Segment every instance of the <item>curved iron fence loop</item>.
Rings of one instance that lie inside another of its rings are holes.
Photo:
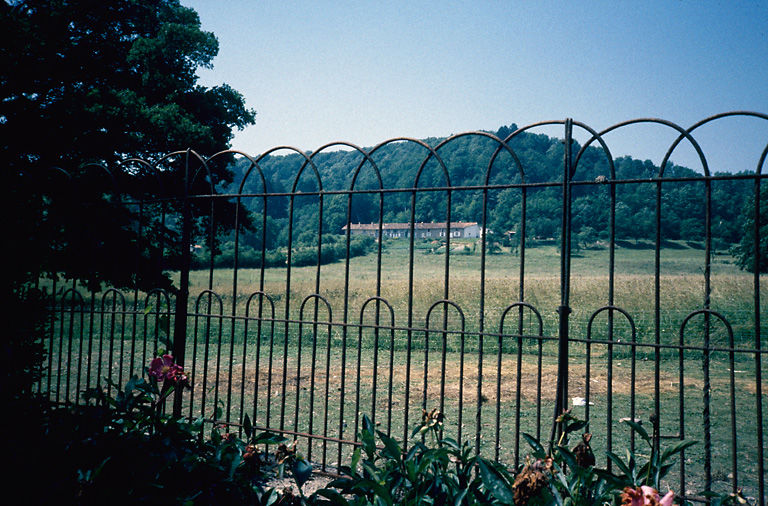
[[[614,326],[613,313],[618,312],[626,319],[630,327],[631,358],[630,381],[634,386],[636,375],[636,328],[634,320],[628,312],[619,306],[608,305],[597,309],[589,316],[586,332],[585,394],[584,402],[585,408],[585,420],[589,422],[590,416],[591,382],[591,358],[592,332],[593,325],[597,316],[604,312],[608,312],[608,331],[607,348],[606,399],[606,441],[607,451],[612,452],[613,446],[613,356],[613,347],[615,343],[613,339]],[[630,400],[629,419],[636,422],[635,407],[635,392],[633,388],[630,393]],[[635,438],[633,432],[630,441],[630,449],[634,452]],[[607,464],[609,471],[611,468],[611,463],[608,459]]]
[[[703,399],[702,423],[704,435],[704,446],[705,460],[704,464],[705,482],[705,492],[712,492],[712,471],[711,400],[712,390],[710,372],[711,344],[710,340],[711,326],[711,317],[715,317],[725,325],[729,338],[729,343],[733,343],[733,330],[729,321],[720,313],[706,308],[691,312],[685,317],[680,326],[680,362],[681,380],[680,385],[681,397],[684,385],[684,379],[682,375],[682,369],[684,336],[687,325],[694,317],[700,315],[704,316],[704,340],[702,348],[703,389],[702,387]],[[736,444],[735,405],[731,408],[732,418],[732,458],[733,486],[737,486]],[[683,432],[683,421],[681,418],[680,425],[681,439]],[[681,471],[682,478],[684,478],[684,465]],[[683,400],[682,396],[680,402],[682,407]],[[685,453],[681,453],[682,460]]]
[[[375,323],[372,328],[374,332],[371,392],[371,421],[376,424],[376,408],[378,369],[379,330],[387,330],[387,326],[379,325],[380,304],[384,304],[389,314],[390,349],[389,362],[387,424],[386,433],[390,436],[392,427],[392,406],[394,367],[395,335],[395,312],[388,300],[378,296],[374,296],[366,299],[361,306],[359,317],[357,348],[357,364],[356,369],[357,375],[355,389],[355,409],[354,438],[357,442],[361,409],[360,395],[361,391],[363,338],[364,320],[366,309],[370,303],[376,303]],[[344,428],[344,403],[345,367],[342,362],[341,381],[340,424],[340,438]]]
[[[606,156],[609,167],[609,176],[610,180],[616,179],[615,172],[615,164],[609,148],[605,141],[604,141],[602,133],[599,133],[590,127],[582,123],[574,122],[574,124],[588,131],[592,136],[580,149],[576,156],[575,156],[570,177],[573,178],[575,174],[582,156],[591,143],[597,140],[601,147],[603,152]]]
[[[750,111],[734,111],[717,114],[704,119],[696,123],[680,134],[670,147],[668,152],[660,167],[663,170],[667,161],[678,144],[685,138],[691,139],[690,134],[695,130],[704,125],[723,118],[739,116],[742,117],[753,117],[768,120],[768,114],[764,114]],[[700,156],[703,156],[699,149],[696,149]],[[705,175],[709,175],[708,172],[705,166]],[[762,165],[762,162],[757,165]]]
[[[496,409],[495,432],[495,459],[499,460],[501,447],[500,443],[501,437],[502,375],[503,338],[505,337],[504,326],[507,316],[513,309],[518,309],[517,359],[516,364],[515,410],[514,460],[516,469],[520,464],[521,412],[522,395],[523,333],[523,315],[525,310],[531,311],[535,316],[539,331],[533,337],[537,343],[537,372],[536,376],[537,394],[536,398],[541,400],[542,386],[543,324],[543,320],[538,308],[527,302],[519,301],[508,305],[502,313],[499,322],[499,329],[497,346],[496,383]],[[536,439],[541,440],[541,402],[536,402]]]

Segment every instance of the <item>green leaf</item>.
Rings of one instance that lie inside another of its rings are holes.
[[[481,458],[478,463],[482,482],[485,487],[495,498],[503,503],[509,504],[513,504],[514,500],[514,494],[511,485],[496,468],[496,465]]]
[[[565,430],[566,433],[570,433],[580,431],[589,425],[589,422],[585,421],[577,421],[568,425],[567,426]]]
[[[571,451],[564,447],[559,447],[558,450],[564,461],[566,465],[572,469],[579,467],[576,461],[575,457]]]
[[[254,444],[263,444],[268,445],[279,444],[288,440],[286,438],[278,434],[272,433],[267,431],[258,434],[253,437],[252,442]]]
[[[352,458],[350,464],[350,469],[351,473],[356,474],[357,472],[357,466],[360,460],[361,456],[361,451],[360,447],[356,447],[353,453]]]
[[[221,435],[216,427],[214,425],[214,428],[212,428],[210,437],[213,444],[217,446],[221,444],[222,439]]]
[[[542,458],[546,458],[546,453],[544,449],[540,443],[532,436],[526,433],[521,434],[523,437],[533,449],[533,456],[540,459]]]
[[[402,451],[399,446],[396,440],[388,436],[384,432],[378,431],[378,435],[380,439],[384,444],[384,450],[382,453],[382,455],[391,459],[399,461],[402,456]]]
[[[455,440],[451,438],[447,437],[441,440],[445,445],[450,447],[451,448],[457,450],[461,450],[461,448],[456,440]]]
[[[640,435],[646,442],[650,443],[650,438],[646,430],[638,423],[632,420],[625,419],[620,421],[624,423],[631,427],[633,431]]]
[[[628,479],[631,479],[632,473],[629,468],[615,453],[611,452],[606,452],[607,456],[620,470]]]
[[[681,452],[690,447],[698,443],[698,441],[692,440],[683,440],[666,449],[662,452],[661,461],[663,463],[669,458],[676,454]]]
[[[348,506],[349,502],[340,494],[337,491],[330,488],[325,488],[317,491],[310,496],[310,502],[316,495],[329,499],[331,503],[341,506]]]
[[[457,494],[454,500],[454,506],[461,506],[463,501],[469,490],[468,488],[464,488],[459,494]]]
[[[249,415],[246,413],[244,416],[243,425],[244,431],[248,439],[249,437],[250,439],[252,432],[253,434],[253,426],[250,419]]]
[[[294,463],[292,469],[295,481],[300,489],[307,480],[311,477],[312,471],[312,466],[306,461],[302,459],[297,459]]]

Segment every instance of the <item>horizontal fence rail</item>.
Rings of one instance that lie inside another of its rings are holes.
[[[701,492],[740,490],[765,505],[765,395],[766,314],[763,305],[768,279],[759,273],[766,178],[763,167],[768,147],[755,155],[755,165],[735,174],[712,171],[696,139],[699,127],[732,117],[768,120],[763,113],[734,112],[711,117],[686,129],[661,119],[627,121],[599,132],[572,120],[537,123],[498,136],[487,132],[462,133],[434,143],[408,138],[391,139],[367,150],[347,143],[331,143],[311,153],[281,146],[256,157],[232,151],[204,157],[190,150],[171,154],[154,163],[132,160],[99,173],[115,181],[114,196],[134,215],[137,234],[176,254],[162,256],[174,288],[90,289],[81,282],[41,278],[40,288],[50,295],[48,357],[39,389],[60,404],[84,403],[83,390],[125,383],[132,374],[140,375],[160,350],[169,350],[188,373],[193,389],[174,398],[175,413],[239,429],[246,413],[256,426],[296,438],[305,457],[331,470],[348,462],[365,414],[382,431],[407,445],[422,414],[436,408],[445,415],[444,436],[470,442],[475,452],[512,466],[521,466],[528,452],[523,433],[550,444],[562,430],[554,421],[564,409],[586,421],[599,466],[612,467],[606,454],[642,445],[621,420],[641,422],[661,447],[686,438],[699,441],[682,454],[667,485],[690,500],[703,500]],[[634,174],[612,156],[606,137],[614,130],[649,124],[673,131],[675,138],[659,165]],[[732,194],[737,187],[751,220],[752,256],[752,273],[727,263],[725,203],[712,196]],[[690,146],[700,158],[700,172],[682,171],[668,161],[680,143]],[[234,170],[234,183],[211,186],[210,167],[223,159]],[[532,146],[547,140],[530,132],[552,125],[562,129],[563,137],[532,156]],[[146,197],[123,191],[117,182],[126,175],[146,178]],[[162,175],[178,171],[178,188],[164,187]],[[573,131],[586,132],[587,142],[576,144]],[[168,239],[153,236],[159,228],[172,231]],[[555,159],[557,174],[540,169]]]

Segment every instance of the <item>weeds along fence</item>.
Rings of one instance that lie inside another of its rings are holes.
[[[565,409],[588,421],[598,464],[611,467],[605,454],[640,445],[620,421],[627,418],[643,423],[661,447],[686,438],[700,441],[681,457],[668,486],[693,500],[703,491],[743,490],[765,504],[765,381],[766,316],[762,304],[768,281],[758,268],[766,253],[760,238],[766,149],[755,154],[755,165],[738,174],[713,172],[695,136],[701,127],[734,117],[768,120],[765,114],[737,112],[710,117],[686,129],[664,120],[643,119],[624,122],[599,132],[572,120],[537,123],[509,132],[502,138],[488,132],[469,132],[431,143],[399,137],[366,150],[346,143],[331,143],[312,153],[278,147],[255,158],[235,151],[205,157],[190,150],[171,154],[154,163],[132,160],[118,167],[93,169],[108,178],[142,177],[146,198],[115,186],[114,195],[134,215],[136,238],[159,245],[161,265],[173,279],[173,289],[87,289],[84,280],[41,279],[39,286],[51,295],[47,361],[39,389],[59,403],[82,403],[84,389],[124,384],[131,374],[141,375],[158,350],[168,349],[187,371],[194,388],[175,397],[175,413],[229,425],[236,431],[246,414],[259,426],[298,439],[301,453],[324,467],[345,464],[354,446],[364,413],[385,433],[407,442],[424,409],[445,413],[444,435],[469,443],[474,451],[517,467],[528,453],[522,433],[550,442],[560,433],[554,418]],[[607,140],[612,132],[647,124],[675,134],[660,165],[641,177],[618,170]],[[718,235],[720,203],[712,195],[722,184],[740,188],[749,208],[753,274],[738,270]],[[668,160],[681,144],[697,152],[701,165],[696,173],[676,171]],[[545,141],[529,133],[555,126],[563,136],[543,154],[532,154],[523,142]],[[234,184],[210,186],[210,167],[223,159],[236,169]],[[683,215],[671,211],[677,188],[688,188],[694,203]],[[624,197],[632,192],[645,194],[645,207],[632,209]],[[544,175],[540,166],[549,159],[560,165],[556,174]],[[178,187],[162,187],[170,173],[177,174]],[[138,278],[139,261],[124,267]],[[573,140],[575,130],[587,140],[580,145]]]

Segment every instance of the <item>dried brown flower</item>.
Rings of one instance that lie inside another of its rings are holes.
[[[546,487],[552,472],[553,461],[550,456],[544,459],[538,459],[533,462],[528,462],[517,476],[513,484],[514,505],[526,505],[532,499],[539,495],[542,489]]]

